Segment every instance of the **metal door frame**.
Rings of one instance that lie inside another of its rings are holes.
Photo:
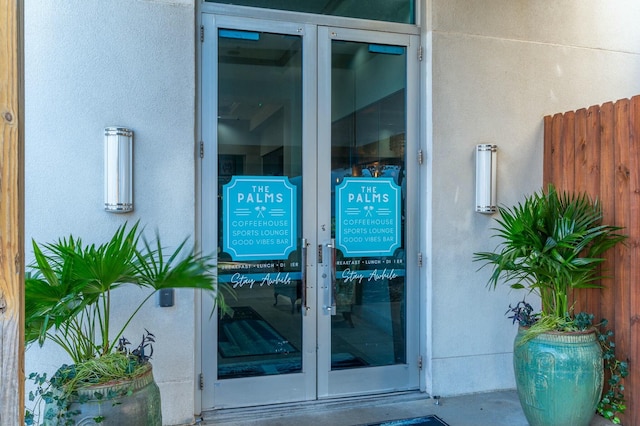
[[[217,213],[217,121],[204,118],[217,116],[217,28],[221,27],[299,35],[303,36],[303,102],[307,107],[303,114],[303,205],[306,210],[303,214],[303,237],[307,239],[310,247],[307,268],[309,306],[313,307],[303,322],[304,342],[302,383],[294,382],[291,375],[271,376],[264,388],[264,399],[257,399],[250,405],[260,405],[284,402],[305,401],[331,397],[396,391],[418,388],[420,383],[419,358],[420,339],[419,335],[420,301],[418,266],[419,240],[406,238],[407,264],[407,289],[412,288],[406,299],[414,302],[407,306],[407,364],[388,367],[371,367],[368,374],[379,378],[377,388],[369,391],[360,388],[357,377],[351,377],[343,371],[333,372],[318,368],[319,364],[328,365],[326,352],[324,356],[316,349],[327,345],[318,339],[322,332],[330,339],[322,322],[319,289],[316,279],[319,275],[316,247],[328,236],[319,223],[330,223],[318,208],[318,200],[327,200],[330,195],[321,193],[316,185],[319,178],[318,164],[330,164],[330,150],[321,147],[329,131],[330,115],[323,106],[330,97],[330,90],[319,70],[330,54],[318,39],[334,32],[351,41],[371,41],[402,45],[417,52],[407,54],[407,114],[406,177],[408,188],[406,211],[407,215],[407,229],[419,229],[419,171],[417,162],[412,163],[411,156],[419,151],[419,101],[418,28],[413,26],[413,34],[384,33],[272,20],[267,20],[201,13],[201,47],[198,59],[199,81],[199,109],[198,122],[200,159],[197,171],[197,201],[200,250],[204,253],[216,253],[216,239],[204,236],[217,234],[217,219],[206,220],[204,212]],[[196,378],[194,391],[197,395],[195,411],[233,406],[232,398],[226,399],[227,393],[246,392],[249,381],[256,378],[235,379],[237,386],[226,386],[213,379],[217,373],[217,362],[205,363],[206,354],[217,354],[216,339],[206,338],[212,330],[206,323],[213,309],[213,302],[207,297],[200,296],[196,302]],[[400,387],[385,384],[400,376],[412,378]],[[274,400],[273,393],[274,386],[281,391]],[[281,16],[271,10],[266,16]],[[214,324],[213,332],[218,333]]]

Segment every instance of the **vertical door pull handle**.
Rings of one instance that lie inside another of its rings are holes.
[[[301,241],[301,304],[303,315],[307,315],[308,310],[310,309],[307,303],[307,250],[308,244],[306,238],[302,238]]]
[[[327,246],[330,248],[330,260],[329,258],[330,266],[329,264],[330,269],[331,297],[331,314],[332,316],[336,315],[337,311],[336,306],[336,256],[335,239],[331,239],[331,243]]]

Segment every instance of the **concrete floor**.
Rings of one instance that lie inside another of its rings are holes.
[[[494,392],[446,398],[441,398],[437,401],[421,393],[406,393],[395,395],[344,399],[324,402],[305,403],[277,406],[221,410],[205,414],[199,425],[229,426],[234,425],[259,426],[353,426],[382,421],[402,419],[424,416],[430,414],[436,415],[451,426],[528,426],[514,389]],[[596,416],[589,426],[604,426],[612,424],[601,417]]]

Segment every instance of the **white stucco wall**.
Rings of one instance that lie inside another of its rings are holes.
[[[426,184],[431,190],[430,208],[431,250],[427,273],[430,317],[427,330],[433,334],[428,342],[431,357],[427,372],[427,389],[435,395],[448,395],[514,387],[511,359],[511,346],[516,329],[504,315],[509,304],[521,299],[524,295],[504,288],[492,293],[484,287],[490,270],[476,271],[479,265],[472,262],[473,252],[492,250],[498,242],[490,239],[493,217],[474,213],[474,146],[480,143],[498,144],[498,203],[508,205],[521,201],[524,194],[538,190],[542,186],[543,116],[640,94],[640,28],[636,24],[640,18],[640,4],[632,0],[531,1],[527,0],[434,0],[426,3],[432,14],[426,25],[425,44],[431,43],[431,55],[426,65],[431,84],[425,94],[431,105],[433,127],[426,132],[432,179]]]
[[[195,124],[195,7],[193,1],[89,0],[27,0],[25,4],[25,75],[26,215],[27,261],[31,260],[30,238],[46,243],[71,232],[87,241],[103,242],[123,222],[140,220],[151,236],[158,228],[165,246],[174,247],[194,232],[195,198],[194,140]],[[145,307],[127,334],[130,341],[137,341],[145,327],[155,334],[154,374],[161,390],[165,424],[187,423],[193,419],[194,395],[194,300],[193,291],[177,291],[174,308],[159,308],[155,299]],[[134,213],[122,215],[109,214],[103,211],[103,140],[104,126],[119,125],[134,129]],[[26,372],[55,369],[66,357],[51,348],[44,350],[34,347],[27,352]],[[130,304],[131,298],[143,296],[138,292],[117,295],[115,305]]]

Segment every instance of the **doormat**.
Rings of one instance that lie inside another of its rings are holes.
[[[378,423],[371,423],[364,426],[367,426],[429,426],[450,426],[437,416],[433,415],[428,416],[406,419],[387,421],[382,422]]]
[[[251,307],[244,306],[232,308],[233,314],[220,318],[219,329],[218,349],[222,357],[227,358],[231,357],[254,356],[292,353],[299,351]]]

